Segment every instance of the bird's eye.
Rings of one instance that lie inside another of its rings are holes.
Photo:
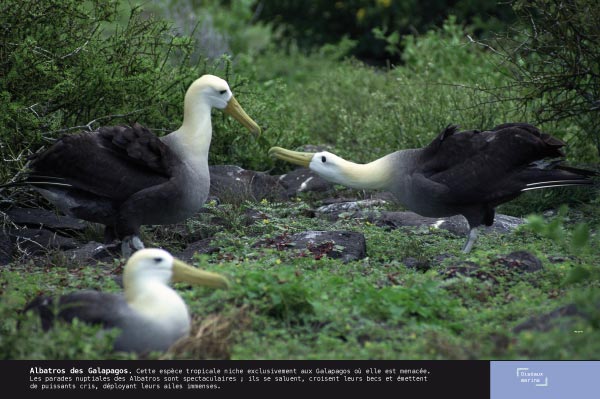
[[[228,90],[222,90],[218,92],[222,95],[228,92],[226,91]]]
[[[153,258],[153,261],[158,264],[159,263],[161,263],[163,259],[160,257],[157,257]]]
[[[322,163],[325,163],[327,160],[325,156],[323,156],[321,157]]]

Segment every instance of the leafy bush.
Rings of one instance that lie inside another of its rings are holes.
[[[337,43],[344,37],[354,40],[355,45],[347,54],[372,63],[383,64],[389,59],[393,62],[399,61],[399,52],[393,47],[388,47],[386,42],[390,40],[399,40],[400,36],[417,32],[422,33],[436,26],[441,26],[448,15],[457,15],[463,23],[476,24],[478,33],[484,33],[502,26],[503,22],[512,20],[513,16],[510,7],[506,4],[490,0],[474,2],[467,0],[454,1],[450,6],[447,1],[438,0],[418,1],[363,0],[298,2],[293,0],[264,0],[255,2],[256,14],[260,20],[272,23],[282,30],[282,42],[295,42],[304,50],[319,48],[324,45]]]
[[[582,151],[589,147],[596,148],[596,156],[600,155],[600,48],[597,43],[600,38],[600,10],[595,0],[570,0],[566,1],[550,0],[514,0],[513,7],[519,20],[506,37],[501,36],[492,44],[498,49],[494,52],[501,57],[501,63],[510,66],[514,77],[512,83],[515,87],[515,93],[510,93],[509,97],[514,98],[515,94],[522,106],[531,108],[533,118],[539,122],[565,120],[580,127],[572,139]]]
[[[137,7],[124,8],[122,2],[93,0],[89,2],[51,0],[46,2],[29,1],[21,2],[10,0],[1,5],[0,27],[0,75],[6,77],[0,81],[0,107],[4,110],[0,115],[0,154],[3,159],[17,161],[5,164],[0,170],[0,179],[5,182],[22,166],[26,155],[62,134],[94,129],[101,125],[142,123],[161,135],[177,129],[182,121],[183,96],[190,83],[204,73],[213,73],[228,80],[240,102],[252,117],[260,121],[266,119],[254,114],[261,111],[261,106],[252,104],[256,97],[246,89],[246,80],[233,74],[229,57],[211,61],[197,54],[195,40],[178,34],[169,21],[156,18]],[[252,141],[243,128],[225,118],[213,118],[214,137],[213,144],[218,152],[211,151],[211,162],[258,165],[249,161],[251,152],[231,149],[240,139]],[[269,145],[264,143],[260,153],[265,153]]]

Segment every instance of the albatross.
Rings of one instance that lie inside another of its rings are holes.
[[[177,292],[168,286],[169,281],[186,282],[216,288],[227,288],[229,284],[227,279],[220,275],[195,268],[175,258],[162,249],[149,248],[136,251],[126,263],[123,274],[123,293],[108,293],[90,290],[74,292],[60,297],[57,305],[49,297],[39,296],[26,307],[25,311],[34,310],[38,312],[42,321],[42,327],[46,330],[52,326],[55,316],[54,311],[58,311],[57,317],[70,322],[75,318],[91,324],[100,324],[107,328],[117,328],[121,330],[114,343],[115,351],[146,353],[153,351],[165,351],[177,340],[189,334],[191,321],[187,306]]]
[[[207,199],[210,183],[208,164],[208,153],[212,135],[211,108],[220,109],[234,118],[254,134],[260,134],[260,128],[246,113],[234,97],[226,81],[213,75],[204,75],[192,83],[185,94],[183,123],[179,129],[160,138],[141,125],[103,127],[91,132],[84,132],[64,136],[47,149],[31,157],[27,178],[18,184],[33,186],[47,199],[67,215],[105,225],[105,242],[111,242],[116,238],[122,240],[121,250],[124,256],[144,247],[139,237],[141,225],[172,224],[184,220],[199,210]]]
[[[477,227],[481,225],[492,226],[494,219],[496,206],[515,198],[525,191],[564,186],[585,185],[593,183],[590,177],[597,174],[592,171],[563,166],[556,162],[544,162],[545,158],[562,158],[564,154],[561,149],[565,143],[527,123],[505,123],[486,131],[471,130],[459,132],[456,125],[448,126],[425,148],[399,150],[367,164],[353,163],[329,152],[297,152],[273,146],[268,153],[273,157],[309,168],[328,181],[357,189],[377,189],[390,191],[398,202],[410,210],[427,217],[446,217],[460,214],[465,217],[469,225],[468,239],[462,251],[466,253],[470,252],[477,238]]]

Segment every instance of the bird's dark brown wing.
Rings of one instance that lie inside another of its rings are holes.
[[[54,320],[58,318],[69,322],[76,318],[84,322],[91,324],[99,324],[107,328],[117,327],[122,326],[127,316],[131,311],[123,295],[119,294],[106,293],[90,290],[71,293],[60,297],[58,303],[49,297],[41,296],[36,298],[27,305],[24,311],[36,311],[40,316],[43,328],[46,330],[53,326]]]
[[[493,202],[502,198],[514,196],[523,188],[523,182],[519,175],[533,162],[548,157],[558,157],[563,156],[560,148],[566,144],[559,140],[539,131],[536,127],[528,124],[505,124],[488,131],[468,131],[448,134],[443,132],[424,150],[419,173],[431,181],[448,187],[446,202],[464,204]]]
[[[60,181],[75,189],[95,195],[116,200],[123,200],[143,189],[161,184],[170,179],[180,161],[175,154],[150,131],[139,125],[129,127],[125,126],[105,127],[96,131],[64,136],[45,151],[32,157],[30,181],[40,181],[47,177],[50,182]]]

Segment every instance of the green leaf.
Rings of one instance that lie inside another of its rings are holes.
[[[590,238],[590,233],[589,226],[585,223],[580,223],[575,226],[572,235],[572,239],[571,244],[574,249],[581,249],[587,246]]]
[[[590,278],[591,272],[586,268],[582,266],[578,266],[570,271],[564,282],[564,285],[576,284],[584,281]]]

